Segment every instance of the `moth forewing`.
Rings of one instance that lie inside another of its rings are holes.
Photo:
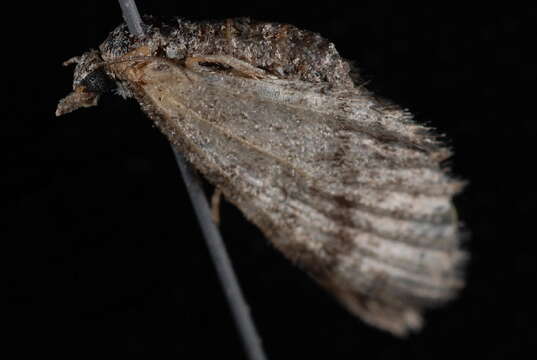
[[[352,186],[342,184],[337,180],[352,171],[368,172],[367,158],[389,154],[384,161],[392,167],[403,166],[408,160],[434,166],[425,153],[392,142],[387,143],[361,130],[360,118],[353,118],[358,111],[348,111],[352,115],[332,114],[333,120],[327,119],[326,105],[331,95],[298,82],[254,80],[212,72],[196,73],[187,68],[179,66],[168,67],[155,60],[143,67],[142,74],[131,72],[124,76],[126,81],[139,84],[138,99],[173,143],[180,147],[197,169],[222,190],[225,197],[240,208],[248,218],[261,228],[279,249],[322,282],[330,285],[350,309],[362,314],[370,307],[383,309],[376,317],[385,326],[393,326],[392,332],[403,331],[404,326],[417,327],[420,323],[418,309],[422,306],[448,299],[461,284],[459,277],[451,271],[463,255],[455,249],[443,249],[412,246],[427,238],[431,242],[447,241],[456,247],[457,225],[451,220],[451,200],[446,195],[425,197],[396,189],[382,189],[382,182],[375,189],[364,185]],[[346,146],[345,157],[327,157],[331,149],[335,154],[341,146]],[[384,324],[386,315],[396,316],[394,309],[399,309],[400,318],[393,320],[396,324]],[[373,171],[382,177],[382,167],[375,165]],[[338,136],[343,126],[346,137]],[[349,292],[355,296],[350,305]]]
[[[399,335],[421,328],[423,309],[448,301],[462,285],[460,268],[465,256],[459,248],[458,226],[451,200],[462,184],[448,176],[439,164],[448,152],[421,126],[415,123],[409,113],[392,105],[387,107],[362,87],[355,87],[349,79],[340,79],[347,68],[340,58],[329,57],[333,63],[333,73],[318,81],[303,74],[285,76],[260,53],[259,57],[237,56],[237,49],[223,50],[216,45],[201,54],[187,53],[175,58],[168,55],[185,41],[181,37],[163,39],[157,28],[148,39],[115,49],[122,31],[116,30],[100,49],[108,74],[138,100],[144,110],[193,165],[254,223],[258,226],[277,248],[330,291],[351,311],[369,323]],[[268,41],[268,51],[282,45]],[[249,37],[239,39],[238,43],[252,41]]]

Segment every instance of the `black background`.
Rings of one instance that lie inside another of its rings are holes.
[[[61,61],[98,46],[122,18],[116,1],[53,2],[28,3],[2,15],[12,23],[4,34],[4,75],[7,93],[1,136],[7,158],[2,181],[3,197],[2,237],[9,281],[8,341],[21,356],[30,352],[74,356],[120,353],[179,353],[185,358],[245,357],[168,143],[132,100],[124,101],[118,96],[104,96],[99,106],[57,118],[53,114],[58,100],[71,90],[72,70],[61,67]],[[467,190],[456,199],[460,217],[473,236],[466,246],[471,253],[466,286],[459,299],[442,308],[428,313],[424,331],[403,341],[365,325],[345,312],[309,278],[285,260],[235,208],[224,203],[222,231],[270,359],[300,358],[439,359],[467,356],[489,359],[517,358],[536,345],[536,269],[534,220],[537,200],[534,180],[536,129],[534,108],[536,69],[530,50],[534,45],[536,8],[516,8],[511,4],[469,8],[469,3],[446,2],[410,7],[403,1],[388,1],[310,4],[287,1],[254,2],[200,1],[137,1],[141,13],[197,19],[217,19],[240,16],[293,24],[319,33],[334,42],[341,55],[357,62],[374,91],[413,111],[418,121],[425,122],[445,133],[456,152],[451,162],[455,173],[471,182]]]

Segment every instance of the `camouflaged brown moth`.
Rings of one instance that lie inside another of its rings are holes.
[[[191,22],[179,18],[167,24],[146,18],[143,38],[132,37],[124,24],[116,28],[99,47],[65,63],[76,63],[72,93],[60,101],[56,114],[61,115],[81,107],[93,106],[112,79],[121,95],[135,98],[146,113],[195,168],[251,221],[258,226],[275,247],[332,293],[348,310],[368,323],[398,335],[422,328],[422,311],[450,300],[463,285],[461,266],[466,256],[460,248],[460,230],[451,198],[462,189],[462,182],[450,176],[440,163],[451,154],[426,127],[415,122],[409,112],[380,100],[367,90],[356,75],[350,76],[350,63],[340,57],[333,44],[316,34],[287,25],[240,19],[210,22]]]

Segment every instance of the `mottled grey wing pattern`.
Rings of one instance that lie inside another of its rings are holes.
[[[450,198],[462,188],[461,182],[448,177],[438,164],[450,154],[424,127],[413,122],[410,114],[396,107],[384,105],[362,89],[340,90],[304,82],[269,79],[256,80],[213,72],[195,72],[180,66],[163,65],[160,61],[148,61],[142,82],[131,78],[131,83],[141,84],[142,90],[133,92],[173,143],[177,145],[196,168],[214,184],[218,184],[226,198],[240,208],[247,218],[257,225],[278,249],[332,292],[352,312],[371,324],[400,335],[421,327],[421,310],[449,300],[463,284],[459,272],[465,254],[459,249],[458,223]]]

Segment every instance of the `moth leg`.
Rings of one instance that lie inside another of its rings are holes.
[[[220,204],[222,192],[220,188],[216,187],[211,198],[211,213],[213,222],[218,226],[220,223]]]
[[[203,67],[198,64],[203,63],[215,63],[220,64],[231,67],[233,70],[243,76],[255,79],[262,79],[270,77],[265,71],[254,66],[244,61],[235,58],[231,56],[223,55],[207,55],[205,56],[198,56],[190,57],[186,58],[185,62],[185,66],[195,71],[203,71]]]

